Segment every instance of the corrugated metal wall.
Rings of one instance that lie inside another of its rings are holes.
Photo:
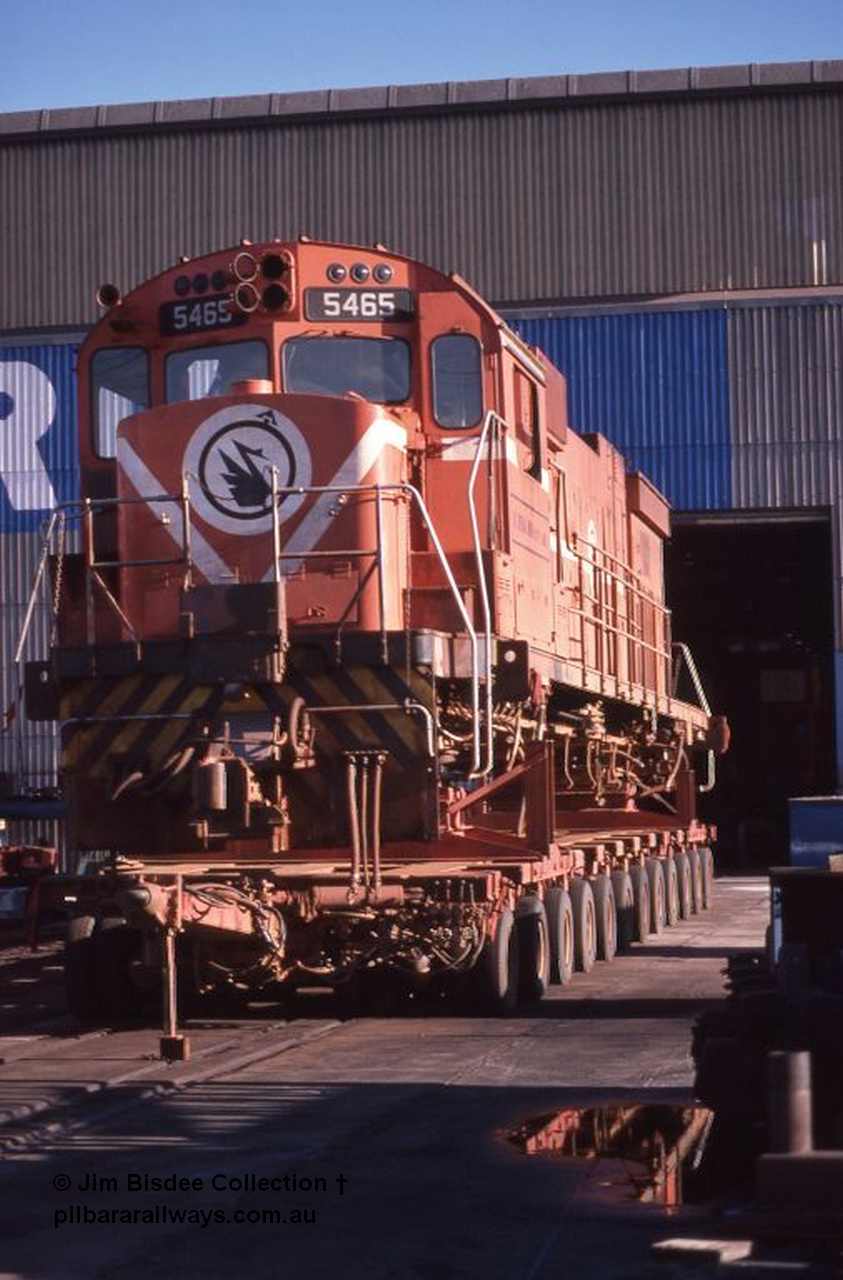
[[[573,426],[580,430],[599,430],[662,488],[675,508],[683,510],[824,508],[831,511],[835,548],[835,624],[838,647],[843,648],[843,301],[794,304],[738,305],[709,310],[576,315],[539,318],[510,316],[511,323],[528,341],[542,348],[568,377]]]
[[[720,509],[732,506],[732,486],[727,327],[725,311],[697,311],[512,319],[513,326],[532,344],[541,348],[568,377],[571,424],[579,431],[599,431],[615,443],[632,465],[646,473],[666,494],[675,507],[685,509]]]
[[[74,368],[75,346],[63,344],[0,348],[0,589],[0,770],[35,787],[51,786],[55,780],[54,736],[51,726],[34,724],[21,715],[19,673],[13,661],[38,563],[46,521],[57,503],[78,496],[79,478]],[[49,595],[47,591],[33,618],[28,655],[44,654],[49,638]]]
[[[741,305],[688,311],[510,317],[510,322],[528,341],[542,348],[567,376],[573,425],[580,430],[600,430],[664,489],[674,506],[683,509],[831,507],[843,495],[841,460],[843,429],[843,301],[793,304]]]
[[[514,302],[843,283],[843,94],[838,87],[812,90],[594,101],[492,104],[492,109],[457,109],[299,120],[281,115],[259,124],[213,122],[182,131],[161,127],[121,132],[103,128],[57,138],[41,133],[0,137],[0,330],[86,324],[93,316],[93,290],[106,278],[126,288],[177,260],[246,237],[311,235],[367,243],[380,241],[445,269],[458,269],[486,297]]]
[[[734,505],[740,508],[773,507],[826,507],[832,514],[835,628],[838,648],[843,649],[843,303],[739,309],[730,317],[729,352],[733,437],[732,461]],[[843,738],[838,743],[843,771]],[[843,686],[839,686],[839,698],[843,701]]]

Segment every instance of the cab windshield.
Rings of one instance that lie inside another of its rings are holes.
[[[236,382],[253,379],[267,379],[269,375],[268,349],[262,341],[245,341],[212,346],[192,348],[171,353],[166,360],[166,400],[170,403],[226,394]]]
[[[406,401],[411,388],[409,347],[403,340],[395,339],[345,337],[300,337],[287,340],[282,349],[284,388],[291,393],[318,394],[337,396],[354,393],[374,403],[393,404]]]

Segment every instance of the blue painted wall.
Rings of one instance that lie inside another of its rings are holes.
[[[732,505],[727,316],[720,310],[535,318],[508,317],[511,325],[530,343],[540,348],[568,378],[571,425],[580,432],[597,431],[609,438],[624,454],[632,466],[645,472],[668,498],[674,508],[687,510],[724,509]]]
[[[0,348],[0,533],[25,533],[37,529],[57,502],[69,501],[79,493],[76,396],[74,374],[76,347],[68,344]]]

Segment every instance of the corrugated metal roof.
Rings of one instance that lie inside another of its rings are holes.
[[[222,125],[290,116],[301,117],[486,107],[545,101],[585,101],[596,98],[633,98],[735,92],[754,92],[775,89],[801,90],[843,83],[843,60],[812,61],[621,71],[350,88],[167,101],[142,102],[34,110],[0,114],[0,136],[102,130],[180,127],[187,125]]]
[[[664,491],[675,508],[714,509],[732,506],[731,440],[729,411],[726,313],[706,310],[524,319],[510,318],[510,322],[530,343],[541,348],[568,378],[571,423],[578,432],[600,431],[620,449],[632,465],[642,470]]]

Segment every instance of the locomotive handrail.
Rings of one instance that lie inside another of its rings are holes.
[[[469,478],[468,491],[469,510],[484,623],[486,708],[485,713],[486,745],[486,760],[483,769],[478,767],[471,777],[485,777],[491,772],[493,765],[493,695],[491,675],[492,661],[491,610],[483,560],[483,553],[475,502],[474,489],[487,438],[489,439],[490,477],[492,468],[492,455],[496,432],[499,427],[506,429],[506,423],[491,409],[487,414],[480,434]]]
[[[190,506],[188,496],[188,477],[184,476],[181,494],[162,493],[140,496],[124,496],[78,499],[59,504],[51,515],[14,660],[21,662],[59,519],[71,518],[84,522],[88,534],[85,560],[88,638],[92,643],[93,609],[91,593],[95,581],[102,589],[108,604],[134,637],[134,629],[99,573],[100,569],[147,567],[153,564],[184,564],[188,576],[192,568]],[[483,567],[482,550],[473,489],[491,429],[502,420],[489,413],[479,438],[469,483],[469,501],[485,630],[483,664],[481,660],[479,635],[469,615],[445,551],[421,492],[409,482],[369,485],[337,485],[281,487],[273,480],[273,556],[271,572],[276,581],[281,579],[281,561],[325,557],[323,549],[288,549],[282,545],[277,517],[279,499],[287,495],[340,494],[375,494],[378,548],[352,550],[356,556],[372,555],[377,567],[382,646],[386,646],[386,601],[384,584],[382,502],[388,495],[403,495],[415,504],[438,561],[469,642],[472,728],[471,778],[486,777],[492,766],[492,698],[491,675],[492,656],[491,611]],[[125,505],[148,505],[152,502],[174,504],[182,509],[181,530],[170,533],[181,545],[181,555],[169,560],[102,560],[95,557],[91,530],[95,513]],[[486,682],[485,715],[481,715],[480,685],[482,664]],[[330,554],[351,556],[352,549]],[[481,720],[485,719],[485,744]]]
[[[580,619],[581,665],[584,673],[590,669],[586,660],[585,634],[588,626],[592,627],[601,646],[606,637],[627,641],[628,678],[622,681],[616,668],[612,677],[620,683],[633,687],[647,688],[646,671],[636,678],[636,671],[642,654],[650,654],[657,663],[661,662],[665,687],[663,696],[668,697],[667,681],[670,663],[669,642],[660,643],[655,630],[652,642],[646,638],[641,624],[628,612],[625,617],[626,626],[619,626],[606,613],[618,615],[617,601],[607,603],[603,595],[603,580],[617,588],[620,584],[631,598],[653,610],[654,621],[660,619],[668,635],[670,611],[659,601],[646,593],[640,578],[629,565],[603,548],[574,535],[571,540],[571,550],[578,564],[580,593],[583,604],[581,608],[572,607],[569,612]],[[587,591],[584,570],[587,565],[592,570],[594,578],[593,590]],[[657,672],[653,676],[653,693],[659,698],[659,678]],[[585,608],[586,600],[595,608],[591,615]]]
[[[673,647],[676,658],[673,674],[673,693],[676,698],[679,678],[683,662],[689,674],[701,709],[707,716],[711,716],[711,708],[694,659],[689,646],[682,642],[674,642]],[[712,790],[716,784],[716,764],[714,751],[709,749],[707,753],[707,781],[698,787],[700,793],[706,793]]]
[[[416,487],[408,482],[393,482],[388,484],[365,485],[337,485],[276,487],[275,492],[278,499],[287,496],[321,494],[374,494],[377,504],[388,494],[403,494],[415,503],[440,565],[469,640],[471,655],[472,752],[471,777],[483,777],[489,770],[488,766],[481,768],[482,756],[480,713],[480,657],[478,635],[467,611],[447,557],[421,493]],[[383,592],[383,565],[381,557],[382,538],[378,541],[377,559],[382,636],[385,646],[385,598]],[[487,626],[486,648],[487,652],[486,680],[487,686],[488,723],[491,727],[491,637]],[[321,553],[315,551],[295,548],[291,551],[279,549],[279,558],[305,560]],[[273,566],[273,575],[278,570]]]
[[[13,662],[17,666],[21,663],[26,643],[34,614],[40,587],[46,570],[52,539],[61,514],[58,506],[51,514],[45,533],[42,549],[30,594],[20,636],[15,652]]]

